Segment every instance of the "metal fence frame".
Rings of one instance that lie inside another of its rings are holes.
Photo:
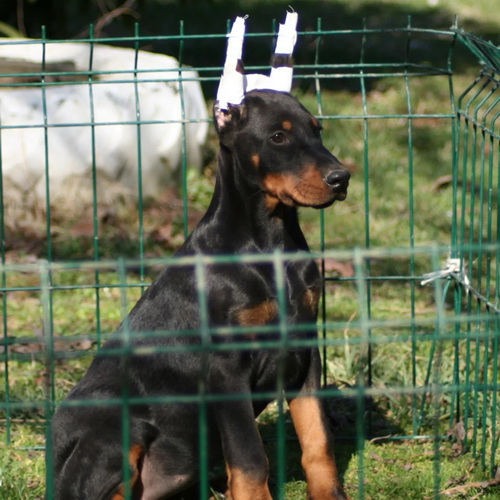
[[[447,436],[440,422],[439,396],[446,392],[450,399],[449,429],[459,422],[472,431],[463,437],[464,446],[480,458],[481,465],[493,476],[497,465],[500,430],[498,420],[499,356],[500,264],[498,200],[500,196],[499,165],[499,112],[500,57],[498,48],[458,29],[434,30],[408,26],[399,28],[326,31],[318,20],[317,31],[306,34],[317,38],[355,36],[360,39],[360,60],[354,64],[321,64],[320,43],[316,44],[315,63],[296,65],[296,80],[309,79],[314,82],[318,111],[315,115],[321,120],[362,120],[364,139],[364,181],[365,231],[361,248],[329,251],[325,243],[326,222],[323,213],[320,218],[320,251],[311,255],[321,260],[324,282],[319,344],[326,360],[328,348],[344,346],[344,338],[331,338],[329,331],[343,329],[345,322],[330,321],[327,310],[327,287],[333,284],[353,284],[360,302],[360,318],[352,323],[359,335],[348,342],[364,350],[367,369],[358,379],[358,386],[341,390],[326,389],[321,397],[351,396],[356,402],[356,443],[359,454],[358,498],[365,498],[362,451],[366,437],[370,435],[370,404],[366,397],[407,393],[412,397],[412,433],[394,439],[432,438],[435,443],[435,496],[440,490],[439,441]],[[108,260],[100,258],[98,209],[94,202],[94,253],[92,262],[56,263],[52,256],[51,207],[47,196],[46,217],[47,259],[34,264],[7,263],[5,250],[6,228],[2,210],[0,217],[3,348],[0,358],[3,364],[5,397],[0,406],[6,422],[6,444],[10,444],[12,414],[19,410],[41,409],[49,420],[56,401],[55,378],[55,360],[69,356],[57,347],[54,335],[54,293],[88,288],[94,291],[98,344],[106,338],[100,329],[99,310],[104,288],[114,287],[121,291],[122,314],[126,314],[129,305],[126,296],[128,288],[148,286],[147,268],[162,265],[181,265],[177,259],[149,259],[145,257],[139,168],[139,256],[137,260]],[[372,245],[370,211],[369,124],[372,119],[401,118],[408,128],[409,221],[408,245],[402,248],[380,248]],[[412,131],[414,119],[449,119],[453,153],[450,160],[453,177],[453,217],[450,229],[450,246],[420,247],[415,242]],[[8,294],[22,291],[38,294],[43,310],[43,347],[38,354],[13,355],[9,350],[12,345],[41,340],[11,336],[8,327]],[[413,376],[409,385],[390,388],[374,387],[372,381],[372,358],[377,346],[391,342],[410,342],[413,355]],[[33,358],[45,364],[50,374],[44,400],[11,401],[9,379],[10,363],[14,360],[28,362]],[[409,318],[394,318],[385,322],[371,316],[372,286],[382,281],[404,281],[410,285],[411,314]],[[348,116],[334,116],[323,113],[322,82],[350,78],[360,81],[363,114]],[[440,75],[448,78],[450,90],[449,110],[423,113],[413,110],[410,83],[411,77]],[[401,78],[406,90],[407,112],[382,114],[368,112],[367,83],[370,78]],[[461,96],[454,98],[452,55],[458,42],[470,49],[482,65],[479,76]],[[443,68],[411,63],[411,41],[420,35],[442,37],[449,41],[447,60]],[[406,55],[400,63],[379,64],[365,61],[369,36],[391,36],[396,32],[406,41]],[[196,257],[188,260],[190,264],[202,267],[214,262],[253,262],[264,259],[275,263],[277,272],[285,259],[296,257],[276,253],[269,256]],[[283,499],[286,447],[283,400],[278,397],[278,496]],[[419,318],[414,308],[415,294],[422,280],[429,280],[436,313],[434,318]],[[408,275],[378,275],[372,272],[372,263],[376,258],[389,259],[396,256],[408,260]],[[325,269],[325,258],[353,261],[354,277],[332,277]],[[90,272],[94,277],[93,284],[57,284],[56,275],[67,270]],[[415,357],[420,342],[430,344],[424,386],[417,385]],[[444,380],[440,373],[445,343],[454,345],[454,367],[452,380]],[[137,27],[135,37],[97,40],[90,36],[86,43],[130,43],[136,48],[149,38],[140,36]],[[206,39],[207,35],[185,35],[182,23],[179,34],[162,38],[179,41],[179,63],[184,61],[184,40]],[[38,283],[32,286],[12,286],[10,277],[18,272],[37,276]],[[221,67],[198,68],[201,82],[215,82],[219,78]],[[184,234],[188,231],[187,179],[183,174]],[[208,493],[207,464],[201,459],[202,480],[201,497]],[[40,77],[39,86],[61,85],[46,80],[51,76],[43,72],[17,75]],[[408,334],[382,336],[378,332],[384,327],[405,329]],[[416,263],[421,256],[428,260],[430,275],[424,277]],[[111,269],[118,277],[117,283],[103,282],[102,273]],[[417,331],[422,324],[433,329],[434,334],[423,337]],[[139,269],[139,277],[132,285],[128,276],[129,269]],[[288,345],[286,324],[280,324],[281,339]],[[453,295],[453,315],[446,310],[446,299]],[[238,348],[256,349],[269,346],[238,344]],[[448,253],[452,260],[444,272],[442,261]],[[435,428],[424,427],[423,421],[430,415]],[[89,69],[87,86],[92,89],[94,73]],[[260,33],[247,36],[272,38],[274,33]],[[223,43],[225,33],[208,36]],[[43,38],[41,44],[66,43]],[[136,124],[140,136],[141,121],[139,112]],[[3,202],[3,190],[0,177],[0,206]],[[80,335],[70,340],[88,339],[90,335]],[[91,121],[88,125],[98,135],[98,128]],[[135,401],[120,401],[124,408]],[[466,357],[462,358],[461,345],[465,345]],[[218,334],[209,329],[201,335]],[[182,167],[185,174],[187,166],[184,158]],[[45,174],[49,180],[48,161]],[[475,368],[463,370],[464,364]],[[200,304],[205,302],[201,291]]]

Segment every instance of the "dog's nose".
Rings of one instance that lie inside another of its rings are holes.
[[[351,176],[349,171],[343,168],[337,169],[330,171],[325,178],[326,184],[331,187],[333,191],[340,192],[345,192],[347,189],[350,177]]]

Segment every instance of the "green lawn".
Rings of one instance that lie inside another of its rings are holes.
[[[453,209],[451,184],[435,182],[451,174],[451,119],[424,116],[450,112],[449,77],[424,75],[417,78],[383,77],[371,80],[364,103],[360,92],[349,85],[324,84],[320,108],[313,86],[297,84],[296,95],[315,115],[333,117],[324,121],[324,142],[353,172],[348,199],[323,213],[304,209],[300,215],[312,249],[348,249],[341,260],[331,259],[326,264],[327,276],[344,279],[326,284],[325,318],[320,321],[328,342],[325,361],[328,394],[325,402],[336,439],[336,453],[346,487],[352,499],[426,499],[441,491],[442,498],[499,499],[500,489],[490,478],[490,470],[470,452],[474,440],[490,449],[492,436],[485,430],[493,424],[471,414],[466,436],[446,435],[450,425],[451,393],[442,394],[438,401],[411,390],[426,383],[436,315],[454,319],[449,296],[442,305],[436,303],[435,289],[407,279],[435,269],[429,253],[422,251],[412,260],[403,254],[393,255],[389,249],[449,244]],[[69,270],[53,273],[52,314],[57,352],[67,352],[49,367],[37,355],[47,319],[47,301],[37,288],[41,279],[37,272],[8,272],[0,277],[11,291],[1,296],[8,336],[17,338],[0,367],[0,500],[34,500],[43,498],[44,470],[45,395],[51,390],[60,401],[83,374],[96,347],[90,339],[111,334],[142,291],[140,286],[124,289],[116,268],[99,272],[100,289],[97,293],[95,271]],[[360,27],[365,14],[373,26],[390,25],[391,17],[401,27],[410,11],[419,26],[444,29],[451,25],[453,13],[459,13],[462,25],[490,39],[499,30],[500,18],[495,0],[456,2],[452,0],[399,2],[387,0],[351,0],[315,2],[302,0],[292,7],[304,13],[304,23],[321,14],[327,27]],[[371,318],[380,322],[372,331],[371,376],[375,392],[371,400],[354,396],[361,378],[367,375],[367,347],[362,343],[364,310],[358,282],[350,281],[355,271],[351,248],[367,246],[381,249],[381,254],[370,262],[372,275],[406,278],[398,281],[376,281],[371,288]],[[170,255],[183,239],[182,207],[155,203],[145,207],[145,256]],[[289,3],[249,1],[233,2],[215,1],[211,4],[214,14],[201,29],[202,16],[188,13],[176,4],[169,4],[174,14],[184,14],[191,32],[215,30],[215,13],[236,10],[251,13],[253,31],[264,30],[271,11],[277,16]],[[132,210],[101,224],[101,257],[138,256],[137,214]],[[492,367],[481,365],[483,344],[463,338],[457,343],[449,339],[438,344],[435,359],[439,359],[439,381],[453,380],[455,348],[460,351],[461,371],[487,372]],[[205,177],[188,172],[189,227],[193,226],[208,203],[214,179],[216,143],[213,132],[208,147]],[[57,221],[53,243],[54,257],[64,260],[93,258],[93,234],[68,232],[63,219]],[[285,499],[305,499],[305,485],[291,423],[285,411],[284,422],[287,444]],[[28,234],[10,233],[17,245],[6,257],[8,262],[22,262],[45,252],[43,224]],[[271,484],[277,486],[276,405],[272,405],[259,420],[271,465]],[[474,80],[478,67],[466,52],[453,79],[456,96]],[[155,275],[156,268],[144,272],[144,282],[139,271],[127,273],[127,285],[148,283]],[[399,439],[412,434],[421,415],[420,433],[431,437],[437,430],[445,439]],[[396,47],[393,43],[371,47],[374,62]],[[478,394],[476,402],[492,406],[492,392]],[[398,116],[407,112],[409,99],[413,112],[423,116],[409,121]],[[433,44],[418,49],[423,58],[433,55]],[[186,46],[186,59],[192,64],[201,64]],[[370,114],[388,116],[364,121],[364,106]],[[339,49],[339,57],[352,57],[351,48]],[[473,395],[466,392],[464,398],[474,407]],[[363,439],[359,429],[378,437]],[[199,8],[202,13],[209,8],[204,1]],[[445,333],[454,332],[451,321]],[[364,413],[367,404],[373,411]]]

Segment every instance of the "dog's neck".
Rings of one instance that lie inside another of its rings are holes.
[[[219,154],[219,163],[214,194],[208,210],[195,230],[199,237],[205,231],[209,231],[213,234],[226,235],[221,237],[220,248],[212,248],[215,253],[254,252],[269,252],[277,248],[286,251],[307,250],[307,244],[299,226],[297,209],[278,202],[271,209],[269,205],[268,196],[255,179],[248,179],[239,167],[237,158],[226,148],[222,147]]]

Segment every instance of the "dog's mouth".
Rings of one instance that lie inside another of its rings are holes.
[[[347,196],[347,191],[344,191],[335,193],[330,190],[326,196],[311,197],[303,196],[299,190],[295,190],[295,192],[291,193],[284,191],[276,193],[269,192],[267,193],[279,202],[283,203],[285,205],[293,207],[305,207],[319,209],[327,208],[334,204],[337,201],[344,201]]]
[[[332,205],[336,201],[342,201],[346,199],[349,176],[349,172],[339,169],[333,170],[323,177],[315,166],[311,166],[299,175],[293,174],[269,174],[264,177],[263,182],[263,187],[267,194],[287,206],[321,208],[326,208]]]
[[[336,193],[334,201],[344,201],[347,197],[347,190],[345,191],[341,191],[343,192]]]
[[[337,201],[344,201],[347,197],[347,191],[342,191],[344,192],[334,193],[331,199],[325,202],[303,203],[299,202],[295,202],[296,207],[297,206],[310,207],[316,209],[322,209],[327,208],[333,205]]]

